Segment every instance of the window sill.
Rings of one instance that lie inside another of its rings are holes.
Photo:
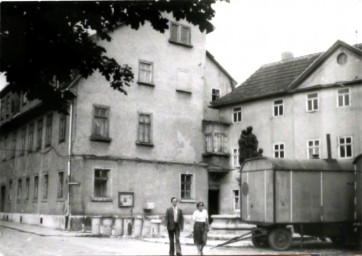
[[[105,142],[107,143],[111,142],[111,138],[107,137],[102,137],[94,135],[91,135],[90,138],[91,141],[101,142]]]
[[[205,152],[207,153],[204,153],[201,155],[206,157],[209,156],[218,156],[229,157],[230,155],[229,153],[217,152]]]
[[[169,43],[182,46],[189,48],[193,48],[194,47],[190,44],[187,44],[171,40],[172,39],[169,39]]]
[[[64,202],[65,201],[64,198],[59,198],[55,201],[60,202]]]
[[[310,113],[315,113],[320,111],[318,110],[308,110],[305,112]]]
[[[150,87],[155,87],[155,85],[151,83],[150,83],[139,81],[136,82],[138,83],[136,84],[145,86]]]
[[[180,203],[196,203],[196,200],[194,199],[180,199]]]
[[[137,141],[136,144],[138,146],[155,147],[154,146],[154,144],[152,143],[145,142],[141,142]]]
[[[91,201],[94,202],[113,202],[112,198],[106,197],[91,197]]]
[[[176,92],[180,93],[187,94],[191,95],[193,93],[190,91],[180,89],[176,89]]]

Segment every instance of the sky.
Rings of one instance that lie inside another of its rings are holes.
[[[281,52],[291,51],[295,57],[325,51],[338,40],[351,44],[362,43],[362,0],[230,0],[230,3],[220,1],[213,5],[216,12],[212,22],[216,29],[207,35],[207,43],[206,47],[218,61],[234,78],[240,84],[262,65],[281,60]],[[5,83],[4,77],[0,75],[0,89]]]
[[[290,51],[297,57],[319,52],[324,52],[338,40],[351,44],[362,43],[362,0],[234,0],[230,0],[230,3],[218,2],[213,6],[216,14],[212,22],[216,29],[207,35],[207,42],[206,47],[218,61],[234,78],[240,84],[244,81],[263,64],[281,61],[281,52]]]

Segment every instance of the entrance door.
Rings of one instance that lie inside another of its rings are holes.
[[[5,212],[5,208],[6,192],[6,188],[5,186],[1,186],[1,192],[0,190],[1,195],[0,204],[0,210],[1,212]]]
[[[211,215],[215,215],[219,214],[219,190],[209,190],[208,203],[208,210],[210,223],[212,222]]]

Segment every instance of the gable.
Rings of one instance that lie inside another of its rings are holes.
[[[307,88],[318,85],[332,84],[338,82],[348,81],[352,81],[356,79],[362,79],[362,56],[358,54],[343,46],[339,46],[335,51],[331,53],[325,61],[315,70],[311,73],[298,85],[297,84],[297,89]],[[346,62],[338,63],[338,58],[343,61],[343,57],[340,56],[345,54],[346,58],[345,57]]]

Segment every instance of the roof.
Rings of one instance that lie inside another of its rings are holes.
[[[244,82],[234,90],[210,104],[214,107],[219,107],[256,100],[257,99],[269,97],[286,94],[292,90],[312,72],[322,64],[338,47],[343,46],[362,56],[362,44],[351,46],[341,41],[338,41],[325,52],[312,54],[290,59],[268,64],[262,66],[255,72]]]
[[[206,55],[220,70],[230,79],[233,84],[233,87],[236,83],[237,85],[237,81],[229,74],[215,58],[209,51],[206,51]]]
[[[269,169],[286,170],[297,170],[320,171],[354,171],[353,159],[344,160],[326,159],[309,159],[297,160],[293,159],[271,158],[263,157],[261,158],[257,158],[246,160],[243,165],[242,168],[243,171],[261,170]]]

